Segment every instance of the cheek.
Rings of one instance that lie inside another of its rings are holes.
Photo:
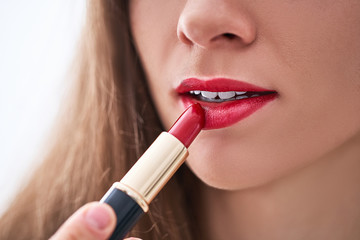
[[[203,132],[190,148],[190,154],[187,163],[196,175],[206,183],[214,187],[225,189],[241,189],[257,186],[291,174],[324,158],[329,157],[342,146],[347,144],[360,134],[360,30],[349,30],[353,24],[349,22],[341,24],[347,29],[341,34],[334,29],[319,25],[313,30],[309,26],[293,25],[297,27],[284,26],[272,29],[272,39],[262,45],[261,53],[276,58],[273,62],[280,63],[276,66],[269,64],[267,71],[279,88],[280,98],[273,105],[266,108],[262,114],[264,118],[258,117],[252,125],[248,125],[244,122],[232,127],[227,131]]]
[[[171,74],[171,70],[173,66],[177,66],[177,62],[174,63],[174,59],[179,59],[179,56],[174,54],[174,50],[179,44],[176,31],[179,17],[181,12],[184,7],[184,1],[156,0],[156,4],[150,0],[134,0],[130,6],[131,25],[131,29],[137,51],[139,55],[144,70],[146,74],[150,92],[158,113],[166,129],[170,127],[176,119],[181,111],[173,101],[169,101],[172,97],[173,92],[171,81],[175,78]],[[169,111],[169,109],[177,109],[177,111]]]
[[[144,69],[147,74],[150,86],[158,84],[158,79],[165,74],[166,68],[164,68],[164,63],[166,63],[178,40],[176,31],[177,27],[178,19],[184,4],[183,1],[156,0],[156,5],[153,1],[147,0],[136,0],[130,5],[131,27],[132,34],[134,38],[136,47],[143,65]]]
[[[257,186],[291,174],[324,158],[337,151],[342,145],[347,144],[360,133],[360,91],[359,87],[360,77],[358,69],[360,56],[355,52],[343,52],[331,52],[336,56],[329,60],[325,58],[321,61],[301,61],[302,69],[294,71],[283,71],[284,75],[278,79],[287,80],[282,85],[283,95],[275,102],[266,108],[255,119],[249,119],[252,124],[240,123],[231,127],[227,130],[204,131],[190,148],[190,154],[187,163],[196,175],[206,183],[214,187],[225,189],[242,189]],[[355,61],[344,63],[348,56],[352,57]],[[306,73],[311,73],[311,77]]]
[[[264,126],[257,130],[253,130],[249,133],[232,128],[227,131],[218,132],[204,131],[189,149],[190,153],[187,163],[196,175],[206,183],[217,188],[232,190],[237,190],[261,185],[296,172],[304,167],[309,166],[336,153],[341,146],[350,143],[355,137],[360,135],[360,109],[358,103],[357,108],[349,108],[336,114],[317,114],[315,122],[313,118],[296,117],[296,114],[289,113],[289,117],[283,113],[281,118],[268,119]],[[273,109],[272,113],[277,114],[277,110]],[[348,119],[344,120],[344,113]],[[313,112],[306,116],[314,115]]]

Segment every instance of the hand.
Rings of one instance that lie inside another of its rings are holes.
[[[116,221],[116,216],[113,210],[109,205],[97,202],[93,202],[85,205],[76,211],[58,230],[51,238],[51,240],[78,240],[82,239],[91,240],[104,240],[109,238],[115,227]]]

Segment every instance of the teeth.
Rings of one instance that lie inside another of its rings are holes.
[[[241,91],[237,91],[217,92],[203,91],[197,90],[193,90],[189,91],[189,94],[196,95],[194,96],[200,95],[204,98],[208,99],[208,101],[222,102],[222,100],[234,100],[234,99],[238,100],[247,98],[252,97],[260,96],[260,95],[255,93],[251,94],[251,92]]]
[[[201,95],[206,98],[216,98],[218,94],[216,93],[218,92],[211,92],[205,91],[201,91]]]
[[[236,96],[236,98],[234,99],[238,100],[248,98],[248,96],[244,95],[240,96]]]
[[[234,91],[231,91],[227,92],[218,92],[217,95],[218,95],[220,99],[229,99],[235,97],[235,95],[236,95]]]

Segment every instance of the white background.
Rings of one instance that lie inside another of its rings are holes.
[[[77,46],[80,30],[84,23],[85,15],[85,0],[0,0],[0,214],[5,210],[18,188],[37,164],[37,157],[41,152],[41,147],[49,132],[59,108],[61,98],[64,96],[66,87],[65,78]]]

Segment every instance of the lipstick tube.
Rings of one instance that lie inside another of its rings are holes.
[[[121,180],[113,185],[99,202],[108,203],[115,211],[117,218],[117,222],[116,227],[110,239],[112,240],[119,239],[123,239],[126,235],[141,217],[145,213],[149,210],[149,205],[151,202],[183,163],[188,155],[187,148],[198,134],[204,125],[204,114],[203,110],[199,104],[195,104],[186,109],[168,132],[162,132],[159,136]]]

